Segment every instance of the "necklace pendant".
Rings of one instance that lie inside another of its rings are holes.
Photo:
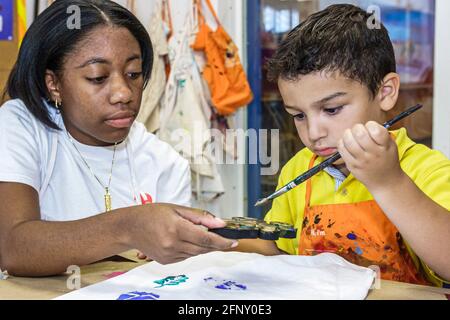
[[[111,211],[112,209],[111,196],[108,188],[105,188],[105,193],[104,197],[105,203],[105,212]]]

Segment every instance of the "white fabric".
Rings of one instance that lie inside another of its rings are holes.
[[[0,109],[0,181],[22,183],[32,186],[39,194],[41,219],[49,221],[66,221],[82,219],[105,211],[104,190],[85,165],[68,137],[61,115],[48,106],[53,119],[64,130],[60,131],[52,130],[45,126],[34,117],[20,100],[9,100]],[[191,186],[189,164],[168,145],[146,131],[141,123],[135,121],[126,140],[117,146],[110,191],[113,209],[141,204],[141,194],[146,201],[148,193],[153,202],[164,202],[190,206]],[[107,186],[114,147],[96,147],[84,145],[75,141],[79,150],[103,185]]]
[[[167,265],[162,265],[155,262],[151,262],[128,272],[120,276],[81,289],[59,297],[56,299],[99,299],[103,300],[116,299],[123,294],[134,292],[143,292],[156,295],[159,300],[169,299],[174,300],[237,300],[262,299],[266,300],[289,299],[364,299],[367,295],[375,276],[375,272],[370,269],[351,264],[338,255],[326,253],[315,256],[291,256],[287,255],[273,256],[264,256],[252,253],[224,252],[214,252],[203,255],[197,256],[175,264]],[[185,281],[175,285],[168,285],[158,288],[159,284],[154,282],[170,276],[179,276],[185,275]],[[243,291],[242,286],[247,287]]]

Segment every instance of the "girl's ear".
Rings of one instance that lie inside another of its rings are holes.
[[[60,101],[61,103],[61,96],[59,88],[59,81],[57,75],[51,70],[47,69],[45,75],[45,81],[47,89],[48,93],[49,92],[50,96],[49,98],[53,101]]]

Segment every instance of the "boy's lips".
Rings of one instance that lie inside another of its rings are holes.
[[[320,149],[314,149],[314,153],[321,157],[326,157],[331,155],[337,152],[337,149],[335,148],[322,148]]]

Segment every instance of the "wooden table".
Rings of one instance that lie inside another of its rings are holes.
[[[11,299],[20,299],[41,300],[52,299],[71,291],[67,286],[67,282],[69,275],[61,275],[59,276],[37,278],[15,277],[11,276],[6,280],[0,280],[0,300]],[[368,300],[394,300],[398,299],[405,300],[447,300],[446,294],[450,296],[450,289],[446,289],[382,280],[380,289],[375,289],[370,291],[367,297]],[[136,251],[133,250],[100,262],[85,266],[81,268],[81,288],[105,280],[119,272],[125,272],[148,262],[136,259]]]

